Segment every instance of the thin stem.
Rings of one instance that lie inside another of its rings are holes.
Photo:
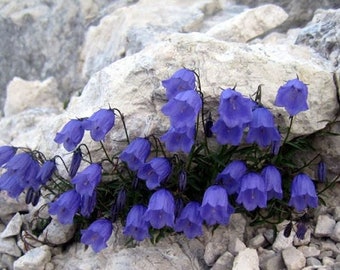
[[[114,164],[110,157],[109,156],[102,141],[100,141],[101,146],[108,161],[112,164]]]
[[[89,149],[86,144],[81,144],[80,146],[79,144],[79,149],[82,145],[83,146],[85,147],[89,157],[90,161],[90,163],[93,163],[92,160],[91,154]]]
[[[290,116],[290,123],[288,128],[287,133],[282,145],[284,145],[287,141],[290,134],[291,128],[292,128],[293,120],[294,117],[292,116]]]
[[[115,108],[113,109],[116,110],[119,114],[120,116],[122,121],[125,134],[128,144],[130,144],[130,141],[127,129],[124,118],[124,116],[119,109]]]
[[[65,163],[61,156],[57,155],[53,157],[56,158],[54,159],[59,158],[62,162],[63,164],[65,169],[66,169],[68,175],[69,173],[69,172],[68,168]]]

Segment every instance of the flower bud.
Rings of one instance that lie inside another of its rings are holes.
[[[31,186],[27,191],[25,199],[25,202],[26,204],[30,204],[32,202],[34,190]]]
[[[212,116],[211,118],[211,113],[210,113],[208,118],[204,125],[204,129],[205,135],[207,138],[211,138],[213,135],[213,134],[211,129],[213,125]]]
[[[69,175],[72,179],[75,176],[80,166],[80,165],[82,158],[82,153],[80,148],[77,148],[73,153],[72,159],[69,172]]]
[[[32,206],[36,206],[38,204],[41,194],[40,189],[39,189],[33,192],[32,202],[31,200]]]
[[[122,210],[125,206],[126,200],[126,191],[125,189],[121,189],[118,193],[116,202],[118,211]]]
[[[187,184],[187,174],[185,170],[181,170],[179,174],[179,189],[182,193],[185,189]]]
[[[321,161],[318,164],[317,174],[318,176],[318,180],[321,182],[325,182],[326,180],[326,174],[327,170],[325,162]]]

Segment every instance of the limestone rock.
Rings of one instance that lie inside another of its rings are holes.
[[[244,250],[239,252],[239,254],[235,257],[232,270],[259,270],[259,260],[258,255],[255,249],[247,248]]]
[[[303,253],[294,247],[288,247],[282,251],[282,256],[285,264],[288,270],[297,270],[301,269],[305,266],[306,262],[306,258],[304,257]]]
[[[334,227],[333,231],[331,235],[331,238],[336,241],[339,242],[340,242],[340,222],[338,221]]]
[[[75,231],[75,225],[73,224],[68,224],[64,225],[60,223],[56,219],[52,219],[52,220],[48,226],[47,226],[39,237],[39,240],[46,241],[49,243],[53,244],[58,245],[65,243],[70,240],[73,236]]]
[[[0,191],[0,218],[2,218],[6,217],[11,214],[14,214],[20,211],[27,211],[28,209],[28,207],[26,203],[25,204],[24,196],[19,196],[18,200],[14,199],[9,197],[5,191]]]
[[[8,84],[7,91],[7,96],[4,108],[5,117],[22,112],[28,109],[38,108],[47,109],[58,112],[62,109],[62,105],[58,98],[57,93],[58,95],[57,83],[54,78],[48,78],[42,82],[38,81],[26,81],[20,78],[16,77]]]
[[[320,250],[313,246],[302,246],[297,249],[302,252],[304,256],[304,257],[308,258],[309,257],[318,257],[316,256],[320,255]]]
[[[282,23],[287,19],[288,15],[283,9],[278,6],[268,4],[252,9],[247,10],[240,14],[224,22],[218,24],[213,27],[207,31],[207,35],[223,40],[228,41],[242,42],[246,42],[261,35],[266,32]]]
[[[26,254],[22,256],[14,262],[14,269],[19,270],[45,270],[45,266],[51,259],[51,254],[50,247],[49,247],[45,245],[40,247],[39,247],[29,250]]]
[[[226,251],[225,253],[218,258],[216,262],[211,269],[212,270],[219,270],[232,269],[234,258],[234,257],[230,252]]]
[[[279,269],[277,270],[285,269],[285,265],[283,261],[282,254],[280,253],[276,253],[276,254],[266,257],[261,264],[261,269],[266,270]]]
[[[333,219],[328,215],[319,215],[317,221],[314,233],[316,235],[314,236],[321,237],[329,236],[332,234],[334,227],[336,223],[334,219]]]
[[[21,256],[21,252],[17,245],[14,237],[5,238],[1,238],[0,236],[0,253],[5,253],[12,256],[16,257],[20,257]]]
[[[283,230],[279,232],[272,246],[272,247],[274,251],[280,251],[287,248],[292,246],[293,241],[295,234],[295,233],[296,232],[292,231],[289,237],[285,237],[284,234],[284,230]]]
[[[7,225],[5,229],[0,235],[1,238],[5,238],[17,235],[20,233],[22,223],[22,219],[20,213],[16,213]]]
[[[228,250],[231,254],[235,256],[236,255],[241,251],[246,249],[247,247],[239,238],[234,236],[230,236],[228,244]]]

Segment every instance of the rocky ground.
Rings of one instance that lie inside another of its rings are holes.
[[[220,87],[232,87],[237,83],[238,90],[247,95],[251,94],[262,84],[264,105],[271,107],[278,87],[297,75],[308,84],[310,110],[299,115],[293,128],[294,136],[313,133],[326,127],[326,120],[335,120],[339,112],[339,90],[333,81],[340,76],[340,1],[261,1],[173,0],[164,2],[155,0],[125,1],[90,0],[84,1],[50,1],[32,0],[19,3],[15,1],[1,1],[0,6],[0,68],[0,103],[3,115],[0,119],[0,145],[26,146],[41,150],[48,156],[59,154],[69,159],[63,149],[53,142],[54,135],[70,118],[88,116],[97,109],[108,106],[120,108],[124,112],[131,136],[163,132],[169,127],[159,110],[164,102],[164,94],[160,82],[182,66],[199,70],[208,106],[216,105]],[[5,193],[0,192],[0,266],[5,269],[236,269],[340,269],[340,228],[339,185],[328,192],[327,206],[320,206],[308,221],[308,230],[303,240],[298,239],[294,227],[289,237],[282,235],[288,221],[275,227],[249,227],[249,220],[239,214],[233,215],[229,226],[206,230],[204,236],[190,241],[179,235],[170,235],[154,245],[147,241],[128,247],[118,224],[107,248],[98,254],[78,243],[68,243],[67,248],[59,246],[73,238],[74,226],[61,226],[56,220],[52,220],[38,238],[33,237],[29,229],[39,216],[46,217],[45,199],[35,207],[27,206],[21,196],[18,201],[8,198]],[[328,165],[330,179],[339,173],[340,142],[338,137],[316,137],[314,145]],[[116,131],[107,142],[108,147],[116,147],[109,142],[122,138],[123,132]],[[286,122],[281,109],[273,108],[278,122]],[[340,132],[340,125],[333,125],[333,131]]]

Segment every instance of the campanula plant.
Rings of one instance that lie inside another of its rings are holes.
[[[0,146],[0,189],[6,191],[10,197],[17,198],[23,195],[27,204],[36,206],[44,195],[47,200],[48,213],[62,224],[75,224],[78,238],[83,243],[92,247],[93,252],[99,252],[107,246],[114,227],[120,230],[115,224],[122,224],[121,232],[130,240],[155,242],[163,233],[182,233],[190,239],[204,235],[204,227],[217,226],[228,226],[231,216],[237,211],[249,216],[251,224],[267,222],[276,223],[291,218],[293,212],[299,218],[298,229],[300,238],[304,236],[306,226],[302,219],[303,213],[318,206],[322,191],[330,187],[335,181],[327,181],[326,165],[318,153],[312,160],[296,159],[310,144],[307,136],[292,138],[290,132],[296,115],[308,109],[308,86],[298,79],[292,79],[280,86],[273,105],[284,108],[290,121],[289,127],[278,126],[270,106],[263,106],[261,99],[261,85],[252,96],[245,96],[235,87],[221,90],[218,106],[210,106],[205,98],[198,74],[193,70],[183,68],[161,82],[167,102],[162,105],[161,112],[168,118],[169,128],[161,134],[146,134],[130,139],[123,115],[117,108],[101,108],[88,117],[72,119],[58,131],[53,141],[64,146],[71,160],[67,163],[59,156],[47,158],[42,152],[21,147]],[[114,152],[107,151],[105,143],[111,139],[110,134],[117,128],[116,121],[122,124],[126,138]],[[91,149],[82,141],[86,132],[98,147]],[[316,180],[305,172],[309,166],[317,167]],[[318,193],[318,186],[323,183],[325,187]]]

